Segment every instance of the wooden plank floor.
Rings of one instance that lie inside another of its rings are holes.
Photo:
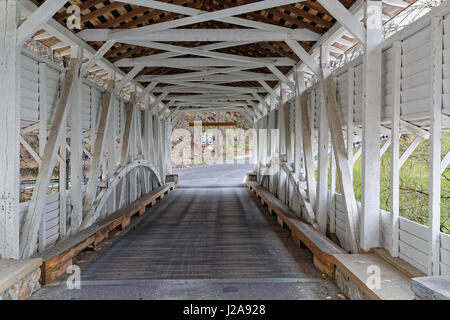
[[[181,187],[175,190],[140,223],[135,230],[131,231],[116,243],[101,257],[83,272],[83,280],[154,279],[193,279],[271,277],[318,277],[318,272],[313,268],[311,255],[308,251],[295,248],[286,231],[282,231],[273,219],[261,213],[261,207],[247,188],[185,188]]]
[[[340,299],[336,285],[322,276],[314,266],[312,254],[305,249],[300,249],[295,246],[287,231],[280,228],[274,216],[269,216],[251,191],[243,185],[243,178],[252,165],[238,164],[224,164],[189,168],[178,170],[181,185],[145,214],[135,228],[122,235],[109,247],[100,252],[81,269],[82,283],[81,290],[68,290],[65,281],[44,287],[31,299],[85,299],[89,300],[104,299],[260,299]]]

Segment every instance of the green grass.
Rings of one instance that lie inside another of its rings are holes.
[[[422,141],[421,143],[402,167],[400,171],[400,200],[399,207],[401,216],[424,225],[428,225],[428,215],[429,201],[428,190],[429,168],[429,141]],[[450,169],[448,166],[441,177],[441,231],[450,234]],[[390,211],[390,160],[391,154],[389,150],[381,157],[380,194],[380,206],[382,210]],[[354,183],[355,197],[359,202],[361,199],[361,171],[362,161],[360,157],[354,165]],[[450,133],[442,133],[442,158],[450,149]],[[407,148],[414,138],[413,136],[402,136],[400,146],[400,155]]]
[[[421,143],[402,167],[400,171],[400,185],[399,210],[401,216],[421,224],[428,226],[429,202],[428,190],[429,168],[429,150],[430,146],[429,141],[422,141]],[[450,235],[450,165],[443,173],[441,177],[441,231]],[[390,212],[390,163],[391,153],[389,148],[381,159],[380,186],[380,208],[386,211]],[[353,184],[356,200],[361,202],[362,161],[361,157],[354,163],[353,174]],[[450,132],[442,133],[441,145],[442,149],[441,153],[443,158],[450,149]],[[410,135],[406,135],[401,137],[400,146],[400,155],[404,152],[415,137]],[[328,185],[330,188],[330,179],[328,179]],[[339,192],[339,185],[337,185],[337,192]],[[317,181],[317,169],[315,173]]]

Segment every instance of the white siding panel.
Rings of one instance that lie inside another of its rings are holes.
[[[400,217],[400,230],[403,230],[420,238],[424,240],[428,240],[429,234],[428,228],[422,225],[407,219]]]
[[[57,104],[59,100],[60,82],[60,73],[52,68],[47,68],[46,72],[47,92],[47,122],[50,126],[53,121],[53,117],[56,110]]]
[[[447,250],[449,250],[450,252],[450,235],[442,233],[440,234],[441,236],[441,246]]]
[[[426,267],[426,266],[428,262],[428,255],[404,242],[400,240],[399,243],[400,250],[400,254],[407,257],[412,261],[414,261],[413,265],[419,268],[418,266],[422,267]]]

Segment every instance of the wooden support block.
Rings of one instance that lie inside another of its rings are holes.
[[[95,239],[93,245],[95,250],[96,245],[97,246],[106,239],[108,239],[109,235],[109,228],[104,228],[106,229],[101,230],[95,234]]]
[[[145,214],[146,210],[146,206],[144,205],[145,206],[141,206],[139,207],[138,216],[141,216]]]
[[[294,231],[293,233],[292,231],[291,236],[292,240],[296,245],[296,246],[300,248],[301,246],[301,242],[299,238]]]
[[[138,214],[139,214],[139,210],[141,209],[139,209],[141,205],[139,207],[132,210],[128,215],[130,218],[135,215]]]
[[[284,223],[282,218],[279,216],[277,216],[277,221],[278,223],[281,227],[282,229],[284,227]]]
[[[72,265],[72,258],[85,249],[95,241],[95,235],[93,235],[88,238],[82,242],[59,255],[52,258],[44,262],[41,268],[41,283],[44,285],[48,284],[52,282],[57,278],[62,275],[66,272],[68,266]]]
[[[113,230],[118,228],[121,224],[123,219],[123,217],[121,217],[117,219],[112,222],[109,228],[109,230]]]
[[[60,265],[62,261],[66,261],[70,259],[75,256],[86,248],[93,243],[95,239],[95,235],[92,235],[86,239],[82,242],[74,246],[73,247],[57,256],[45,261],[43,265],[47,268],[52,268],[57,266]]]
[[[322,262],[317,256],[314,256],[314,264],[319,270],[320,271],[325,274],[328,278],[333,279],[334,279],[335,275],[335,267],[334,263],[330,262],[325,262],[327,263]]]
[[[124,220],[123,218],[121,225],[120,223],[120,230],[122,231],[130,225],[131,220],[130,216],[125,216]]]
[[[63,261],[58,265],[52,267],[48,267],[43,264],[41,267],[41,277],[40,281],[42,285],[46,285],[51,283],[56,279],[63,275],[64,274],[66,274],[67,268],[73,264],[72,258],[69,259],[64,261]]]

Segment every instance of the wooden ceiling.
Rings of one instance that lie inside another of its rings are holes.
[[[70,0],[53,18],[65,26],[69,15],[65,9],[71,5],[77,5],[81,10],[81,29],[131,29],[150,25],[185,17],[185,15],[109,0]],[[328,31],[337,22],[330,13],[314,0],[310,0],[292,4],[243,14],[237,17],[293,29],[308,29],[320,35]],[[216,50],[220,52],[249,57],[287,57],[298,62],[297,57],[285,42],[266,41]],[[215,11],[251,3],[258,1],[252,0],[159,0],[159,1],[207,11]],[[151,49],[118,42],[105,54],[105,58],[114,63],[124,58],[134,58],[156,54],[164,51]],[[166,75],[190,72],[186,70],[164,67],[149,67],[143,69],[138,75]],[[243,28],[238,26],[216,21],[209,21],[183,27],[184,28],[214,29]],[[201,42],[166,42],[169,44],[186,47],[194,47],[209,43]],[[260,85],[256,82],[244,81],[227,84],[233,86],[252,87]],[[383,12],[391,16],[398,13],[399,7],[383,6]],[[41,41],[47,46],[51,46],[58,42],[58,39],[50,38]],[[339,0],[346,8],[350,8],[357,0]],[[306,41],[300,43],[307,51],[313,46],[314,42]],[[96,50],[102,46],[103,42],[87,42]],[[264,68],[250,70],[256,72],[271,74],[269,70]],[[279,67],[279,70],[285,74],[290,70],[290,66]],[[337,43],[336,47],[345,51],[352,46],[343,46]],[[44,0],[31,0],[37,5],[42,4]],[[271,87],[276,86],[276,81],[267,81]],[[127,72],[132,68],[123,67],[122,71]],[[349,42],[356,43],[356,40],[348,38]],[[68,48],[59,48],[55,51],[63,51]],[[416,0],[409,0],[405,2],[413,2]]]

